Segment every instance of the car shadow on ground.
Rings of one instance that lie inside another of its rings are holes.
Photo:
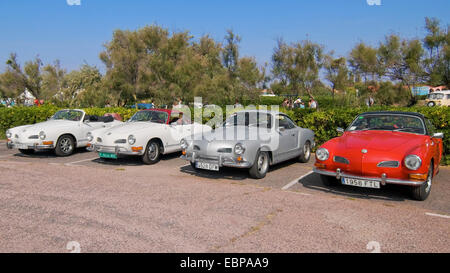
[[[388,185],[384,186],[380,189],[361,188],[357,187],[348,186],[340,184],[338,180],[336,180],[336,185],[330,186],[325,186],[322,182],[319,175],[320,174],[312,173],[303,178],[298,182],[306,188],[309,189],[346,197],[346,198],[363,199],[372,199],[386,201],[392,201],[399,202],[412,199],[411,198],[408,191],[408,187],[401,186],[395,185]]]
[[[45,150],[41,151],[34,151],[34,153],[30,154],[24,154],[20,152],[15,153],[14,156],[18,157],[27,158],[56,158],[60,157],[56,155],[54,150]],[[72,155],[79,154],[86,154],[90,152],[83,148],[77,148]]]
[[[93,160],[92,161],[92,162],[105,165],[120,166],[149,166],[149,165],[144,164],[141,158],[141,156],[122,156],[117,159],[110,159],[100,158],[100,157]],[[172,154],[162,155],[160,162],[159,162],[154,165],[160,164],[166,161],[172,160],[180,157],[182,153],[170,153]]]
[[[187,174],[193,175],[204,178],[213,179],[221,179],[236,180],[240,180],[251,179],[249,173],[249,169],[244,169],[227,167],[223,167],[218,171],[211,171],[198,169],[194,169],[191,165],[187,165],[180,168],[180,171]],[[273,172],[291,165],[299,163],[296,159],[292,159],[269,167],[268,175]]]

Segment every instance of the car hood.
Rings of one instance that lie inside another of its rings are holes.
[[[14,128],[12,129],[17,133],[38,133],[41,131],[43,131],[47,133],[51,130],[54,130],[59,128],[63,128],[76,126],[79,123],[74,121],[60,120],[50,120],[48,121],[42,122],[31,125],[22,126]]]
[[[420,135],[402,132],[380,131],[372,131],[357,131],[347,132],[341,137],[337,138],[336,147],[338,150],[342,150],[346,152],[356,152],[360,153],[362,149],[368,150],[370,155],[370,151],[377,152],[381,152],[385,153],[388,152],[392,154],[400,154],[402,155],[420,146],[424,140],[425,135]]]
[[[270,130],[256,127],[240,126],[232,126],[228,127],[220,127],[215,129],[209,132],[203,133],[203,139],[210,141],[222,141],[226,142],[235,141],[246,141],[266,139],[270,134]]]
[[[135,134],[140,132],[151,128],[155,128],[163,126],[163,124],[154,123],[150,122],[128,122],[121,124],[104,131],[103,134],[105,134],[117,136],[127,136],[131,134]]]

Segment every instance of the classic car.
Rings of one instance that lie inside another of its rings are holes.
[[[234,112],[223,124],[210,133],[202,136],[196,135],[192,138],[185,138],[181,140],[182,152],[182,158],[189,161],[194,169],[203,169],[217,171],[222,167],[247,168],[252,178],[259,179],[264,178],[270,166],[296,157],[301,162],[309,162],[312,148],[315,144],[313,131],[298,127],[288,116],[283,113],[273,111],[253,110]]]
[[[75,148],[82,147],[86,147],[88,143],[86,136],[87,132],[100,128],[107,128],[115,126],[122,123],[110,115],[102,117],[91,115],[87,115],[83,110],[73,109],[75,110],[65,109],[57,112],[50,118],[44,122],[12,128],[6,131],[7,145],[8,149],[17,149],[24,154],[31,154],[38,150],[54,150],[57,156],[69,156],[74,152]]]
[[[87,135],[89,142],[89,150],[97,152],[101,158],[112,159],[116,159],[122,156],[140,156],[145,164],[154,164],[158,162],[163,154],[167,154],[181,151],[180,140],[184,137],[197,133],[207,132],[211,131],[211,127],[196,123],[192,123],[189,116],[185,115],[180,111],[164,109],[150,109],[139,111],[123,124],[110,129],[103,129],[91,131]]]
[[[396,184],[410,187],[413,198],[417,200],[425,200],[430,194],[433,177],[438,173],[443,150],[443,134],[436,132],[431,122],[421,114],[408,112],[369,112],[358,115],[346,130],[337,128],[342,135],[323,144],[316,152],[316,160],[313,171],[319,174],[324,184],[331,186],[339,183],[346,185],[379,189],[387,184]]]

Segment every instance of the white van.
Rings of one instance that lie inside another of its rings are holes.
[[[428,94],[427,97],[426,101],[426,105],[430,107],[437,106],[450,106],[450,90],[445,90],[441,91],[436,91]]]

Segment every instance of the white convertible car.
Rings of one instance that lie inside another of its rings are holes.
[[[182,138],[196,134],[211,132],[211,127],[209,126],[191,122],[190,118],[179,111],[163,109],[150,109],[137,112],[128,122],[110,129],[100,129],[88,133],[87,137],[90,142],[87,149],[98,152],[101,158],[116,159],[121,156],[127,156],[131,155],[140,156],[145,164],[156,164],[160,159],[162,154],[167,154],[181,151],[180,142]]]
[[[73,110],[65,109],[57,112],[47,121],[30,125],[21,126],[9,129],[6,133],[7,141],[7,147],[10,149],[19,149],[20,153],[31,154],[38,150],[54,150],[58,156],[67,156],[72,154],[77,147],[86,147],[88,143],[86,136],[89,131],[101,128],[110,128],[123,123],[123,122],[116,120],[111,115],[101,117],[93,115],[88,115],[82,110],[77,109]]]

